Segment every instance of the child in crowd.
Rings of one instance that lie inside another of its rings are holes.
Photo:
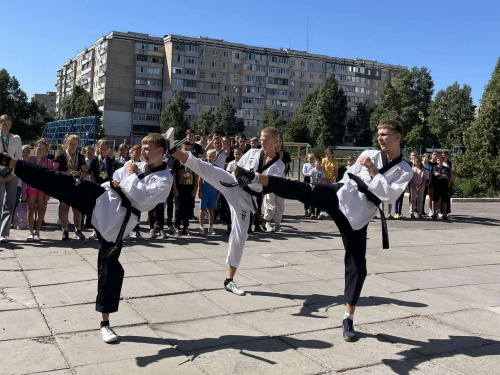
[[[430,180],[428,188],[429,202],[428,201],[429,211],[429,217],[433,217],[433,200],[434,184],[436,180],[434,177],[433,169],[437,166],[437,152],[438,151],[434,150],[431,155],[430,162],[429,160],[430,170]]]
[[[22,192],[26,190],[25,183],[20,179],[18,179],[18,184],[16,196],[16,202],[14,208],[14,213],[16,208],[20,201],[24,202],[28,199],[27,198]],[[31,149],[29,145],[23,145],[22,148],[22,160],[25,161],[29,161],[31,152]]]
[[[311,170],[311,183],[315,184],[322,183],[326,183],[325,172],[322,163],[322,162],[319,158],[315,160],[315,168]],[[314,207],[311,207],[311,214],[310,218],[315,218],[320,219],[320,210]]]
[[[124,165],[128,165],[133,163],[139,166],[145,164],[145,163],[141,161],[141,145],[133,145],[129,152],[130,160],[126,161]],[[138,217],[138,222],[137,224],[129,235],[130,239],[131,238],[141,239],[140,228],[140,214]],[[116,170],[115,173],[116,175]]]
[[[416,155],[413,160],[413,176],[410,182],[411,207],[410,208],[411,218],[414,219],[415,217],[415,213],[418,212],[420,218],[422,218],[423,206],[424,206],[423,201],[425,186],[426,182],[425,177],[425,171],[422,165],[422,159]]]
[[[175,159],[173,165],[173,188],[175,200],[175,226],[174,233],[176,237],[183,235],[189,235],[188,229],[189,225],[189,218],[198,187],[198,179],[196,174],[192,170],[180,163],[178,159]],[[185,152],[190,152],[192,147],[191,143],[187,142],[182,145],[181,151]],[[180,229],[181,222],[183,226],[182,233]]]
[[[243,155],[243,151],[238,147],[234,147],[232,155],[233,155],[233,160],[230,161],[227,166],[226,169],[229,173],[234,174],[234,170],[236,165]],[[231,231],[231,215],[229,207],[229,205],[226,200],[227,207],[226,208],[226,217],[225,219],[227,227],[226,234],[230,235]]]
[[[216,234],[213,226],[215,215],[215,210],[217,206],[217,201],[220,194],[215,188],[206,181],[199,177],[199,181],[198,183],[200,187],[198,194],[201,200],[200,207],[199,221],[200,225],[199,232],[201,235],[205,235],[205,230],[204,226],[205,216],[206,211],[208,208],[209,216],[209,225],[208,234]],[[207,159],[210,164],[215,165],[217,152],[214,148],[207,151]]]
[[[337,178],[338,174],[338,164],[336,160],[334,158],[334,153],[333,149],[329,147],[329,148],[326,149],[325,154],[325,158],[322,159],[322,164],[325,174],[326,183],[331,184],[336,183]]]
[[[352,156],[351,156],[347,158],[346,163],[346,167],[347,169],[352,166],[355,162],[355,158]]]
[[[426,182],[424,191],[424,195],[422,199],[424,203],[423,203],[421,215],[426,215],[425,210],[425,204],[431,179],[432,171],[432,167],[430,163],[430,155],[429,153],[425,153],[422,157],[422,166],[424,170],[424,177]],[[430,211],[431,210],[432,206],[429,206]]]
[[[315,156],[311,153],[312,154],[308,154],[306,158],[306,162],[304,163],[302,172],[304,177],[304,182],[309,183],[311,182],[311,172],[315,167]],[[305,214],[306,218],[310,216],[312,212],[312,208],[305,205],[304,206]]]
[[[448,187],[448,183],[451,176],[451,172],[449,168],[443,165],[443,158],[439,156],[437,158],[437,165],[433,169],[433,176],[434,180],[433,189],[433,214],[432,219],[437,219],[438,210],[443,216],[441,217],[445,220],[448,220],[447,213]]]
[[[35,189],[26,184],[23,184],[23,189],[22,196],[27,198],[28,204],[27,217],[29,232],[27,239],[27,241],[40,241],[40,232],[46,211],[46,207],[49,196],[43,192]],[[43,139],[41,139],[35,143],[35,155],[30,157],[28,161],[29,163],[38,165],[48,169],[52,169],[52,161],[46,158],[48,146],[47,142]],[[35,211],[37,212],[36,227],[36,232],[35,229]]]
[[[68,135],[63,146],[62,152],[53,160],[53,169],[57,170],[64,174],[74,177],[75,179],[80,178],[84,179],[87,174],[87,169],[84,156],[77,152],[79,141],[78,135]],[[62,237],[63,240],[69,240],[68,226],[69,222],[69,212],[70,206],[63,202],[60,202],[60,218],[63,232]],[[73,216],[75,228],[75,238],[78,239],[85,240],[85,237],[81,231],[82,217],[82,213],[73,207]]]

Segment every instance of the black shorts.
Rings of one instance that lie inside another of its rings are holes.
[[[433,201],[436,202],[440,201],[441,199],[441,202],[446,202],[448,199],[449,194],[448,191],[434,188],[433,191]]]

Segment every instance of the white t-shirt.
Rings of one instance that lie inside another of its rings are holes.
[[[258,171],[260,156],[261,152],[265,152],[261,149],[250,149],[242,156],[237,165],[248,170]],[[285,166],[282,160],[278,159],[277,161],[263,172],[264,175],[271,175],[273,176],[284,177]],[[250,184],[249,187],[253,190],[257,192],[261,192],[263,190],[263,186],[259,184]]]
[[[304,163],[303,168],[303,175],[304,177],[312,175],[311,174],[311,170],[315,168],[315,165],[311,163]]]

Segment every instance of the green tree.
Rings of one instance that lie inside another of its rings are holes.
[[[189,123],[185,114],[185,113],[189,108],[189,104],[186,99],[182,91],[177,91],[174,96],[166,102],[160,118],[161,131],[166,132],[170,127],[174,127],[175,131],[175,138],[180,139],[184,138],[186,131],[189,127]]]
[[[83,117],[96,116],[101,117],[102,113],[99,109],[97,103],[92,98],[89,92],[87,92],[82,86],[76,85],[72,89],[72,94],[63,100],[61,104],[61,119],[69,119]],[[101,121],[99,121],[96,138],[98,139],[104,137],[104,128],[102,125]]]
[[[274,127],[278,130],[280,134],[283,134],[283,131],[285,127],[286,122],[285,121],[281,115],[279,110],[275,109],[269,109],[264,112],[260,126],[260,130],[261,130],[267,127]]]
[[[383,87],[380,104],[371,116],[371,128],[374,133],[378,124],[383,120],[394,119],[398,120],[403,126],[403,142],[414,148],[418,148],[421,145],[433,145],[435,142],[434,137],[430,131],[428,125],[429,111],[434,85],[430,72],[426,67],[421,68],[413,67],[411,70],[400,73],[393,82],[387,80]],[[377,144],[375,137],[374,144]]]
[[[469,128],[464,132],[464,143],[466,147],[466,152],[464,156],[458,159],[457,168],[457,174],[469,178],[474,179],[485,185],[489,188],[500,191],[500,175],[498,172],[500,169],[500,59],[499,59],[489,82],[486,86],[481,101],[481,109],[477,117]]]
[[[370,146],[372,142],[372,131],[370,125],[370,121],[371,115],[375,110],[376,107],[362,103],[358,104],[356,116],[352,119],[354,127],[353,133],[355,146]]]
[[[213,113],[209,110],[204,110],[200,115],[197,120],[196,123],[196,130],[198,135],[202,130],[206,129],[210,132],[212,132],[214,125],[215,121],[215,117]]]
[[[244,124],[241,119],[237,119],[236,114],[236,108],[232,105],[228,96],[222,98],[220,105],[217,108],[215,112],[215,121],[213,129],[213,132],[216,132],[222,135],[232,136],[240,132],[244,131]]]
[[[343,141],[345,130],[345,124],[347,112],[347,99],[345,93],[338,85],[333,75],[325,80],[323,85],[318,91],[314,108],[309,118],[309,122],[312,132],[311,138],[317,139],[317,144],[327,146],[332,146]]]
[[[24,143],[29,143],[41,137],[45,122],[52,120],[52,118],[47,112],[45,107],[36,102],[32,103],[28,102],[27,94],[22,90],[19,81],[13,76],[11,77],[7,70],[3,69],[0,72],[0,114],[7,114],[11,116],[13,120],[12,132],[20,136]]]
[[[431,104],[430,109],[429,123],[430,131],[435,135],[441,147],[449,148],[453,145],[463,145],[463,135],[466,129],[470,127],[474,118],[474,111],[475,107],[471,96],[471,87],[464,84],[462,88],[456,81],[453,85],[449,86],[444,90],[440,90],[436,95],[434,100]]]

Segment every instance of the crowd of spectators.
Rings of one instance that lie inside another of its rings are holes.
[[[112,181],[114,172],[128,163],[142,163],[140,145],[131,145],[125,142],[119,145],[116,157],[107,140],[101,139],[94,145],[89,145],[79,150],[79,137],[71,133],[55,154],[50,154],[50,141],[42,138],[35,143],[33,150],[27,145],[23,146],[20,137],[10,133],[12,119],[4,114],[0,118],[1,137],[0,152],[74,177],[91,180],[100,184]],[[216,189],[172,157],[165,155],[164,161],[173,176],[173,185],[169,196],[164,204],[160,204],[148,213],[149,237],[164,239],[169,231],[177,237],[190,235],[189,225],[194,222],[199,225],[198,232],[201,236],[218,234],[213,227],[216,221],[223,222],[227,227],[226,234],[231,232],[231,213],[226,200]],[[426,217],[448,219],[450,214],[450,196],[454,175],[453,166],[447,151],[440,153],[435,151],[418,156],[416,152],[411,152],[409,162],[413,169],[413,177],[409,185],[409,215],[411,219]],[[7,242],[15,207],[21,202],[27,202],[28,241],[40,241],[46,208],[49,196],[28,186],[18,179],[10,169],[3,167],[0,171],[0,193],[3,198],[3,203],[0,208],[1,227],[0,242]],[[249,139],[242,133],[235,135],[234,140],[201,130],[197,142],[195,131],[188,128],[182,149],[218,167],[233,173],[236,164],[249,149],[260,148],[258,137]],[[257,197],[256,213],[250,221],[249,232],[280,232],[285,208],[284,199],[271,194]],[[339,175],[339,166],[332,148],[327,148],[324,155],[308,154],[302,168],[304,182],[335,184]],[[91,229],[90,219],[73,208],[74,239],[86,240],[82,228]],[[62,232],[62,240],[69,241],[69,205],[59,202],[59,221]],[[285,165],[284,177],[289,174],[292,158],[284,149],[281,137],[277,144],[277,154]],[[388,205],[388,219],[404,219],[403,210],[404,194],[396,201],[394,216],[392,212],[392,205]],[[304,216],[319,220],[328,215],[314,207],[304,206]],[[136,239],[142,237],[139,224],[128,236]],[[345,160],[347,169],[356,162],[352,156]],[[199,214],[195,216],[195,197],[199,198]],[[93,231],[88,238],[95,239],[97,234]],[[208,220],[208,232],[204,227]]]

